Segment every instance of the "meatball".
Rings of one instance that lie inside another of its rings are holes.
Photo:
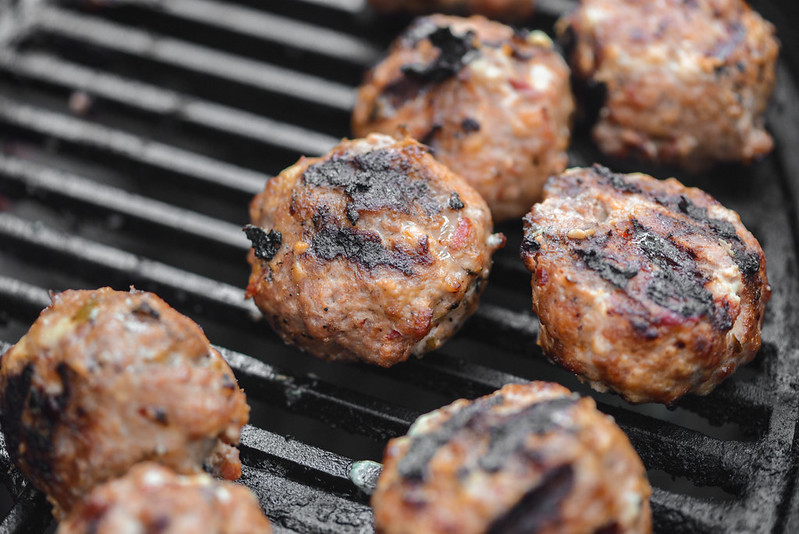
[[[478,14],[493,18],[510,22],[528,19],[532,16],[536,0],[369,0],[371,5],[380,11],[389,13],[406,12],[418,14],[438,12],[465,14]]]
[[[533,308],[540,320],[539,344],[550,359],[578,375],[600,391],[612,389],[631,402],[659,402],[671,404],[688,392],[706,395],[740,365],[749,362],[760,348],[764,309],[770,295],[764,254],[755,238],[744,227],[737,215],[697,188],[687,188],[672,178],[662,182],[643,174],[615,174],[600,166],[572,170],[552,178],[545,189],[545,202],[535,205],[526,219],[521,255],[532,275]]]
[[[464,181],[432,158],[424,146],[411,139],[397,141],[382,135],[372,135],[365,139],[343,141],[323,158],[303,159],[268,182],[265,190],[251,201],[251,225],[244,229],[254,245],[248,257],[253,269],[246,295],[253,298],[273,328],[288,342],[326,360],[361,360],[387,367],[441,346],[475,310],[491,268],[491,254],[505,243],[503,234],[491,234],[492,220],[484,200]]]
[[[59,527],[56,534],[107,534],[130,533],[185,534],[270,534],[270,523],[263,514],[255,497],[247,488],[233,483],[218,481],[203,473],[183,477],[160,465],[148,462],[133,466],[126,476],[96,487],[88,496]]]
[[[377,532],[385,534],[522,532],[532,534],[607,532],[626,534],[651,532],[649,500],[650,488],[644,467],[628,439],[611,418],[599,412],[591,398],[581,398],[558,384],[533,382],[525,385],[508,385],[492,394],[473,401],[461,400],[418,418],[406,436],[390,441],[384,453],[384,466],[372,499]]]
[[[775,84],[775,66],[778,50],[773,27],[741,0],[666,0],[655,2],[631,0],[583,0],[578,8],[560,20],[557,27],[570,52],[570,62],[576,77],[599,93],[602,102],[592,135],[602,151],[613,156],[633,156],[658,163],[678,165],[690,171],[701,171],[716,162],[749,161],[770,152],[774,145],[764,126],[763,116]]]
[[[250,410],[230,368],[193,321],[174,310],[154,294],[138,291],[120,292],[104,288],[96,290],[67,291],[53,296],[53,304],[44,310],[25,336],[0,359],[0,419],[9,453],[24,475],[48,495],[57,517],[63,517],[96,485],[123,474],[138,461],[154,460],[183,473],[198,473],[204,464],[216,473],[232,480],[241,476],[241,466],[235,445]]]
[[[352,128],[356,135],[380,132],[400,137],[407,134],[430,146],[436,158],[466,179],[487,201],[495,221],[521,217],[540,196],[544,183],[551,174],[563,171],[568,161],[566,152],[570,137],[570,122],[574,107],[568,67],[544,33],[515,31],[509,27],[480,17],[463,18],[435,15],[419,19],[393,44],[387,57],[367,74],[359,91],[353,114]]]

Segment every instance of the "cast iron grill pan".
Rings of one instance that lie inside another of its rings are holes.
[[[373,532],[368,498],[347,480],[352,460],[379,459],[386,439],[403,433],[416,416],[458,398],[483,395],[509,382],[550,379],[593,397],[627,432],[650,472],[655,531],[664,533],[799,532],[796,423],[798,418],[799,352],[797,345],[797,202],[799,155],[792,145],[799,134],[796,78],[799,12],[791,1],[754,4],[779,27],[783,44],[778,87],[768,119],[778,147],[773,155],[750,168],[724,167],[700,178],[643,167],[660,178],[674,174],[690,185],[701,186],[738,213],[764,246],[774,293],[767,311],[763,348],[758,358],[705,398],[687,397],[672,412],[656,405],[630,406],[613,396],[591,392],[568,373],[546,363],[535,343],[537,323],[530,309],[529,277],[517,255],[521,234],[518,222],[502,226],[510,241],[498,258],[479,311],[455,339],[430,356],[386,370],[357,365],[328,365],[283,345],[242,296],[249,272],[244,257],[249,245],[240,229],[247,221],[247,204],[268,178],[303,155],[322,154],[349,132],[349,113],[360,76],[409,20],[377,18],[358,0],[96,0],[90,1],[0,0],[0,353],[17,340],[49,301],[48,290],[132,285],[155,292],[201,324],[234,368],[254,410],[242,437],[243,481],[258,495],[277,532]],[[54,528],[43,495],[27,485],[2,453],[0,475],[9,491],[0,533],[45,532]],[[627,163],[602,159],[579,131],[571,156],[573,166],[600,161],[620,171],[639,170]],[[573,1],[541,0],[534,26],[550,31],[556,16],[573,5]]]

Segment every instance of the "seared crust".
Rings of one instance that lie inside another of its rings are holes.
[[[487,200],[495,221],[521,216],[539,198],[548,175],[564,170],[568,160],[566,152],[570,137],[570,122],[574,107],[569,81],[569,69],[546,35],[540,32],[522,32],[478,16],[467,18],[434,15],[416,20],[407,31],[394,42],[387,57],[365,75],[353,113],[353,132],[360,136],[379,131],[399,138],[409,135],[431,146],[437,159],[465,178]]]
[[[437,12],[463,15],[478,14],[494,19],[502,20],[508,22],[521,21],[530,18],[534,12],[535,0],[369,0],[370,4],[377,10],[388,13],[403,12],[418,14],[424,14]]]
[[[745,229],[736,213],[727,209],[699,189],[685,187],[673,178],[661,182],[645,174],[615,174],[600,166],[588,169],[573,169],[551,179],[545,190],[545,201],[535,206],[526,218],[522,257],[532,274],[533,307],[541,323],[539,342],[548,358],[577,374],[599,390],[613,389],[630,401],[672,403],[688,392],[706,395],[740,365],[753,359],[761,344],[760,331],[770,291],[766,275],[766,259],[756,239]]]
[[[9,453],[24,475],[48,495],[57,517],[62,517],[96,485],[125,473],[135,463],[149,459],[165,464],[182,473],[198,473],[204,464],[226,478],[238,479],[241,468],[236,448],[242,426],[247,423],[249,408],[229,366],[211,346],[199,327],[153,294],[139,291],[119,292],[104,288],[92,291],[67,291],[53,296],[53,304],[44,310],[26,335],[0,359],[0,418]]]
[[[570,63],[576,76],[592,86],[601,88],[606,97],[592,134],[602,151],[615,156],[635,156],[654,161],[680,165],[691,171],[698,171],[718,161],[749,161],[772,151],[773,142],[763,125],[763,116],[775,84],[775,65],[779,49],[773,25],[765,21],[742,0],[667,0],[652,2],[633,0],[582,0],[579,7],[559,21],[556,29],[570,50]]]
[[[283,339],[323,359],[344,361],[357,359],[387,367],[437,348],[474,312],[490,270],[492,253],[504,244],[504,235],[491,233],[491,215],[484,201],[467,183],[432,158],[425,147],[412,140],[397,141],[379,134],[360,140],[344,141],[323,158],[303,159],[268,182],[264,191],[253,199],[250,210],[252,224],[246,230],[255,247],[248,256],[253,269],[247,292]]]
[[[649,500],[650,488],[643,465],[624,434],[611,419],[598,411],[592,399],[577,397],[561,386],[543,381],[522,385],[508,385],[491,395],[472,401],[460,400],[417,419],[407,435],[390,441],[384,454],[384,466],[372,499],[376,530],[384,534],[441,533],[493,533],[560,534],[602,532],[626,533],[651,533]]]
[[[185,534],[271,534],[270,523],[263,514],[255,497],[246,487],[228,482],[218,481],[205,474],[182,476],[155,463],[142,463],[131,468],[127,475],[96,487],[65,521],[58,526],[57,534],[110,534],[133,533]]]

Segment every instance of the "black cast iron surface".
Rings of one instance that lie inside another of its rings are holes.
[[[797,483],[799,384],[797,254],[797,193],[799,189],[799,113],[796,69],[799,64],[799,10],[791,1],[754,3],[756,8],[778,25],[783,43],[778,89],[767,121],[778,145],[774,155],[749,168],[729,166],[697,178],[657,169],[642,169],[662,178],[674,173],[686,183],[706,189],[738,213],[764,246],[774,293],[767,311],[761,355],[706,398],[684,398],[673,412],[659,406],[630,406],[613,396],[592,393],[569,374],[546,363],[535,343],[538,324],[530,311],[529,278],[518,257],[520,223],[503,225],[510,242],[498,258],[479,312],[452,342],[428,357],[386,370],[357,365],[328,365],[281,344],[242,296],[248,273],[244,257],[248,244],[240,229],[247,221],[247,203],[268,178],[304,154],[321,154],[349,132],[349,113],[361,75],[408,20],[378,18],[359,0],[96,0],[90,1],[0,0],[0,353],[17,340],[49,301],[48,290],[132,285],[155,292],[201,324],[232,365],[253,407],[252,420],[242,436],[243,482],[253,489],[279,532],[372,532],[368,498],[350,483],[346,474],[352,459],[379,459],[386,439],[402,433],[417,415],[460,397],[478,397],[507,383],[535,379],[553,380],[596,398],[602,410],[614,416],[645,460],[654,488],[652,500],[656,532],[799,532],[799,489]],[[47,504],[1,455],[0,474],[10,495],[0,532],[43,532],[52,527]],[[605,161],[580,133],[571,152],[573,166],[600,161],[619,171],[638,170],[623,162]],[[550,32],[556,16],[575,3],[567,0],[541,0],[534,26]]]

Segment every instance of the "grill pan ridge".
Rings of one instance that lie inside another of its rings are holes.
[[[201,324],[233,368],[252,405],[252,421],[242,434],[243,481],[258,495],[277,532],[373,532],[368,498],[347,480],[351,461],[379,458],[386,439],[403,433],[417,415],[457,398],[484,395],[507,383],[547,378],[595,398],[601,410],[613,416],[629,436],[650,472],[655,531],[663,533],[799,533],[799,353],[798,332],[799,154],[791,145],[799,134],[799,35],[791,31],[799,21],[799,8],[789,1],[751,3],[776,25],[783,44],[775,96],[767,120],[778,147],[773,155],[747,169],[727,165],[699,178],[643,168],[661,178],[674,174],[689,185],[701,186],[737,212],[764,246],[773,293],[766,315],[761,354],[706,398],[685,397],[673,411],[653,405],[631,406],[611,395],[593,393],[569,374],[547,363],[536,346],[537,322],[530,310],[529,277],[517,255],[522,232],[517,221],[500,226],[510,242],[499,254],[480,309],[455,339],[428,357],[386,370],[357,365],[329,365],[284,346],[242,296],[248,273],[244,257],[249,244],[240,229],[246,221],[248,202],[268,178],[303,155],[320,154],[349,133],[349,113],[361,75],[409,19],[380,19],[364,7],[364,0],[0,0],[0,354],[21,336],[49,300],[48,290],[131,285],[154,292]],[[2,447],[0,475],[9,494],[0,533],[45,532],[53,529],[46,500],[21,478]],[[572,166],[601,162],[621,171],[639,170],[623,162],[605,160],[579,131],[569,155]],[[557,16],[577,3],[573,0],[539,0],[533,25],[549,32]]]

